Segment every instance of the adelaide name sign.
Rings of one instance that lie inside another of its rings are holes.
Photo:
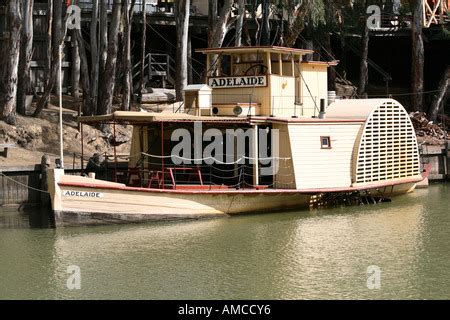
[[[246,87],[261,87],[267,85],[267,79],[265,75],[260,76],[246,76],[224,77],[211,77],[208,81],[208,85],[212,88],[223,88]]]

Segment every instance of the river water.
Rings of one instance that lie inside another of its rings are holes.
[[[0,299],[273,299],[450,299],[450,214],[448,207],[450,191],[449,184],[438,184],[396,198],[390,203],[350,207],[254,215],[187,222],[157,223],[57,229],[37,228],[41,221],[36,216],[0,209]],[[70,265],[79,267],[79,276],[74,283],[80,284],[80,289],[68,290],[67,281],[78,274],[67,273]]]

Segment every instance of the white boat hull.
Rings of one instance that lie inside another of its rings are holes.
[[[158,189],[138,188],[128,187],[122,184],[93,179],[84,177],[65,175],[61,169],[49,170],[49,187],[56,226],[90,225],[101,224],[138,222],[153,220],[193,219],[272,211],[306,207],[313,203],[318,194],[323,194],[323,190],[264,189],[260,190],[251,189],[188,190]],[[392,195],[410,192],[417,182],[411,181],[405,182],[386,187],[384,191]]]

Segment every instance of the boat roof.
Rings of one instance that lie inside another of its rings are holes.
[[[106,115],[88,116],[82,116],[78,117],[78,122],[83,123],[128,122],[126,123],[134,124],[154,122],[192,122],[197,121],[219,123],[249,123],[249,118],[245,117],[199,116],[183,113],[173,113],[165,112],[159,113],[132,111],[116,111],[111,114]]]
[[[400,105],[400,103],[394,99],[384,98],[372,99],[345,99],[337,100],[329,105],[326,110],[326,118],[345,119],[367,119],[370,115],[374,109],[381,105],[386,104],[393,104]]]
[[[367,117],[347,117],[343,118],[333,117],[328,117],[324,119],[307,117],[301,117],[297,118],[285,117],[251,116],[252,117],[218,116],[198,116],[182,113],[155,113],[147,112],[125,111],[117,111],[111,114],[95,116],[82,116],[78,117],[78,122],[89,124],[114,122],[118,123],[139,124],[143,124],[155,122],[194,122],[198,121],[206,123],[219,123],[242,124],[275,123],[333,123],[356,122],[364,122]]]
[[[302,55],[311,54],[315,52],[313,50],[284,47],[276,46],[243,46],[239,47],[232,47],[210,48],[204,48],[196,49],[196,51],[205,54],[226,54],[230,55],[232,54],[253,53],[258,53],[265,52],[287,54]]]
[[[310,65],[329,66],[337,66],[339,62],[339,60],[323,61],[309,60],[311,61],[303,61],[300,63]]]

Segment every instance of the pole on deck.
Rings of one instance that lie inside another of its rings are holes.
[[[60,149],[60,164],[62,169],[64,168],[63,149],[63,131],[62,104],[62,71],[61,67],[62,61],[62,52],[61,54],[62,49],[62,45],[59,45],[59,52],[58,56],[59,60],[59,108],[59,119]]]
[[[164,124],[162,120],[161,122],[161,152],[162,174],[162,189],[166,188],[165,187],[164,183],[165,181],[164,162],[164,128]]]
[[[84,146],[83,129],[83,123],[79,123],[81,124],[80,128],[81,140],[81,174],[85,173],[84,172]]]
[[[252,149],[253,147],[253,159],[254,163],[253,168],[253,185],[258,187],[259,183],[259,168],[258,149],[258,143],[259,145],[258,138],[258,125],[254,125],[254,130],[253,134],[254,136]]]
[[[114,164],[115,162],[114,171],[114,181],[117,182],[117,162],[116,145],[116,124],[114,120],[113,125],[114,145],[113,144],[114,156]]]

